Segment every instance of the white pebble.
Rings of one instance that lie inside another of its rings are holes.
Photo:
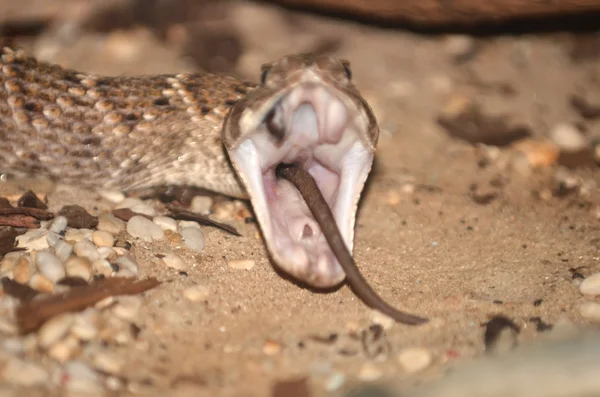
[[[578,151],[584,149],[587,145],[586,139],[582,132],[577,129],[574,125],[563,123],[564,124],[559,124],[550,130],[550,137],[555,144],[563,151]]]
[[[192,302],[196,302],[206,300],[210,294],[210,290],[209,287],[202,285],[195,285],[185,289],[183,292],[184,297]]]
[[[164,238],[164,233],[163,229],[153,222],[146,218],[141,216],[132,216],[127,223],[127,232],[133,237],[138,238],[144,241],[149,242],[153,240],[158,240]]]
[[[125,201],[125,196],[123,192],[117,190],[105,189],[98,189],[97,192],[101,197],[115,204],[121,203],[124,199]]]
[[[75,243],[74,248],[74,253],[78,256],[87,258],[91,261],[97,260],[99,256],[98,255],[96,246],[87,238],[84,238]]]
[[[93,231],[89,229],[81,229],[67,228],[66,231],[64,239],[69,242],[75,243],[78,242],[83,239],[91,239],[91,238]]]
[[[106,277],[110,277],[113,273],[114,271],[109,261],[105,259],[101,259],[103,260],[96,260],[92,262],[92,268],[93,274],[100,274]]]
[[[60,260],[64,262],[65,261],[72,255],[73,251],[73,246],[70,244],[61,239],[55,244],[54,249],[56,255]]]
[[[137,314],[142,304],[141,298],[136,296],[124,296],[118,298],[118,303],[114,306],[113,311],[116,316],[124,320],[130,320],[134,318]]]
[[[92,265],[89,259],[82,257],[70,257],[65,263],[66,275],[73,277],[80,277],[87,281],[91,278],[92,270]]]
[[[83,312],[77,315],[76,315],[73,326],[72,326],[70,331],[72,335],[83,341],[89,341],[93,339],[97,336],[98,332],[97,328],[96,323],[98,319],[98,315],[97,311],[92,308],[88,308]]]
[[[466,35],[462,35],[456,34],[454,35],[449,35],[446,39],[444,45],[444,50],[451,56],[456,59],[460,59],[468,56],[474,52],[475,48],[475,42],[472,37]]]
[[[362,365],[360,369],[357,377],[361,380],[366,382],[375,381],[381,378],[383,374],[381,370],[372,363],[367,362]]]
[[[61,378],[66,379],[66,388],[68,391],[82,393],[95,393],[103,396],[104,392],[99,375],[84,363],[80,361],[70,361],[65,365],[64,374]]]
[[[194,196],[190,204],[190,209],[192,212],[201,214],[205,215],[209,215],[212,205],[213,201],[211,197],[205,196]]]
[[[48,233],[46,235],[46,240],[48,244],[48,246],[54,248],[57,243],[62,240],[62,236],[59,235],[59,234],[52,231],[48,231]]]
[[[344,384],[346,380],[345,376],[342,372],[338,372],[336,371],[327,378],[325,382],[325,389],[329,392],[333,392],[339,390]]]
[[[180,233],[184,241],[186,247],[195,252],[200,253],[204,250],[205,246],[205,242],[204,237],[202,232],[199,228],[193,227],[185,227],[180,230]]]
[[[117,209],[128,208],[134,212],[150,216],[155,216],[156,212],[153,207],[145,203],[141,200],[136,198],[127,198],[116,206]]]
[[[153,218],[153,222],[166,231],[166,230],[170,230],[175,232],[178,230],[177,223],[174,219],[169,217],[163,216],[157,216]]]
[[[373,323],[382,326],[384,330],[388,330],[393,327],[393,326],[396,322],[394,319],[384,314],[377,310],[372,310],[371,316],[372,320]]]
[[[167,266],[176,270],[183,270],[187,267],[184,261],[180,256],[173,254],[166,254],[162,259],[163,261]]]
[[[17,245],[18,248],[23,248],[29,251],[35,250],[37,251],[49,248],[47,240],[46,241],[47,230],[37,229],[30,229],[25,233],[16,237]]]
[[[137,198],[133,197],[128,197],[119,202],[115,207],[116,209],[129,208],[143,203],[143,201]]]
[[[67,218],[64,216],[60,215],[55,217],[49,229],[51,231],[55,233],[59,234],[66,230],[66,229],[68,222]]]
[[[97,252],[100,260],[101,259],[115,260],[117,256],[117,254],[113,248],[111,247],[98,247]]]
[[[400,365],[404,371],[410,374],[418,372],[426,368],[431,364],[432,360],[432,355],[430,351],[424,348],[415,347],[413,348],[407,348],[401,351],[397,356],[397,360]]]
[[[114,239],[113,235],[108,232],[104,231],[95,231],[92,236],[92,240],[95,245],[99,247],[112,247],[114,244]]]
[[[198,222],[194,221],[190,221],[182,220],[178,222],[178,225],[181,230],[182,229],[188,227],[193,227],[199,229],[201,229],[201,225]]]
[[[120,271],[122,270],[126,270],[130,272],[135,275],[139,274],[138,273],[138,266],[136,262],[127,256],[122,256],[116,259],[115,263],[120,267]]]
[[[228,261],[228,265],[230,268],[242,270],[248,270],[252,269],[255,265],[255,261],[253,260],[247,259],[244,259],[240,260],[236,260]]]
[[[583,302],[579,307],[579,312],[582,317],[589,320],[596,322],[600,322],[600,303],[594,302],[588,301],[590,302]]]
[[[122,220],[116,217],[111,213],[103,213],[98,217],[98,221],[97,230],[107,232],[116,235],[125,230],[126,223]]]
[[[65,277],[65,270],[61,261],[52,253],[48,251],[41,251],[36,253],[35,258],[35,262],[38,269],[42,275],[43,275],[51,281],[56,282],[61,279]]]
[[[42,325],[37,334],[38,345],[43,348],[47,348],[62,339],[67,333],[74,323],[74,316],[71,314],[64,314],[52,318]]]
[[[580,293],[584,295],[591,295],[593,296],[600,295],[600,273],[594,273],[583,280],[579,286]]]
[[[50,293],[54,291],[54,283],[44,276],[40,274],[34,274],[31,278],[29,282],[29,286],[36,290],[40,292]]]
[[[74,357],[79,349],[80,349],[79,340],[72,336],[67,336],[65,339],[49,347],[48,351],[48,355],[59,362],[63,363]]]
[[[48,383],[50,379],[49,375],[44,368],[32,363],[20,359],[15,357],[13,357],[4,364],[1,373],[4,380],[16,385],[28,387],[39,385],[44,385]]]
[[[95,352],[92,357],[92,364],[96,369],[105,373],[112,374],[119,374],[124,364],[123,359],[110,352]]]

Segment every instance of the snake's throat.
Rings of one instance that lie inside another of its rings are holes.
[[[362,138],[368,125],[361,111],[351,103],[345,102],[323,86],[311,85],[296,88],[281,96],[280,100],[260,112],[261,121],[254,130],[246,134],[237,147],[229,149],[229,156],[249,194],[267,246],[275,263],[286,272],[316,287],[332,287],[344,280],[345,275],[313,216],[295,187],[289,181],[276,179],[275,169],[280,163],[295,164],[311,174],[332,211],[347,246],[352,250],[353,245],[355,218],[359,198],[373,161],[373,151]]]

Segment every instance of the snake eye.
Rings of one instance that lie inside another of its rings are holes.
[[[349,61],[343,60],[341,62],[344,69],[344,71],[348,80],[351,80],[352,78],[352,72],[350,68],[350,64]]]

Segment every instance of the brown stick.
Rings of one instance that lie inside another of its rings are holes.
[[[504,21],[517,18],[559,16],[567,14],[583,13],[594,11],[600,11],[600,2],[596,0],[537,1],[525,0],[420,0],[270,0],[285,5],[354,15],[365,18],[371,18],[386,22],[407,22],[422,25],[458,24],[471,25],[477,23],[496,21]]]
[[[28,302],[19,306],[16,311],[17,322],[22,333],[26,333],[34,331],[40,327],[44,322],[51,318],[64,313],[82,310],[110,296],[127,295],[139,294],[160,284],[158,280],[153,278],[137,281],[133,279],[116,277],[100,280],[86,286],[74,288],[62,294],[53,295],[45,299]]]
[[[361,300],[369,306],[389,316],[398,322],[410,325],[417,325],[425,323],[427,319],[402,312],[389,305],[371,288],[358,269],[343,239],[330,209],[311,175],[298,167],[280,164],[277,168],[277,175],[290,181],[297,189],[305,200],[315,219],[319,224],[326,239],[346,274],[346,280]]]

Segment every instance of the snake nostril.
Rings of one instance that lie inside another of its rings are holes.
[[[314,234],[313,230],[307,223],[304,227],[302,234],[302,238],[304,239],[312,237]]]

